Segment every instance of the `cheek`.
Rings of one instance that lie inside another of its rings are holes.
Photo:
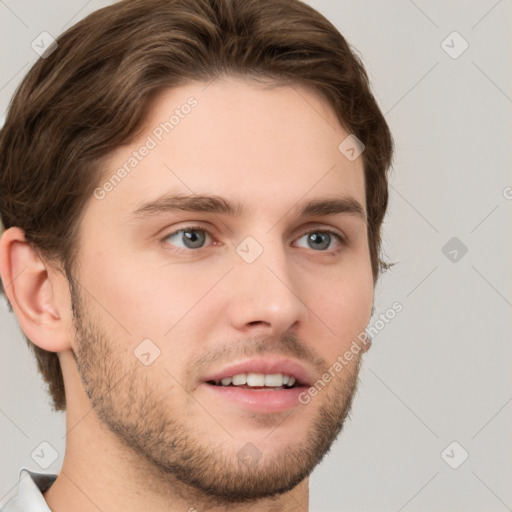
[[[366,328],[370,319],[374,296],[373,279],[369,261],[367,265],[357,265],[340,269],[327,280],[320,283],[311,282],[309,290],[310,299],[306,301],[311,309],[313,317],[317,317],[330,328],[321,330],[327,334],[323,339],[323,347],[324,357],[334,360],[339,354],[344,352],[351,344]]]
[[[215,284],[224,273],[222,268],[214,268],[197,264],[191,265],[181,264],[171,265],[158,262],[148,262],[147,258],[136,258],[132,255],[117,255],[113,257],[111,252],[109,256],[96,261],[102,270],[92,280],[88,280],[97,300],[110,315],[106,314],[104,310],[100,311],[101,316],[113,317],[112,326],[126,338],[126,330],[130,333],[132,341],[145,338],[160,340],[164,342],[177,332],[182,324],[189,324],[198,310],[204,311],[201,304]],[[208,318],[201,318],[206,323]],[[108,253],[106,249],[104,256]]]
[[[353,333],[355,329],[359,332],[365,328],[370,317],[373,298],[373,290],[371,285],[369,286],[359,281],[353,285],[349,282],[340,282],[336,288],[336,283],[332,283],[332,288],[321,296],[317,302],[318,306],[316,313],[322,318],[326,318],[326,322],[337,335],[344,337],[346,333]]]

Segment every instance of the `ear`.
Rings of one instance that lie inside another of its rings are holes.
[[[372,339],[367,333],[365,337],[365,341],[363,344],[362,349],[362,353],[364,353],[368,351],[371,347],[372,343]]]
[[[72,323],[71,304],[68,282],[64,276],[47,263],[44,263],[25,238],[24,231],[16,226],[6,230],[0,239],[0,273],[6,294],[16,315],[21,328],[27,337],[36,345],[43,349],[53,352],[60,352],[71,348],[71,328]]]
[[[365,331],[365,340],[362,347],[362,353],[366,352],[371,348],[372,344],[372,339],[370,335]],[[372,305],[369,317],[367,322],[367,326],[368,325],[372,318],[375,310],[374,302],[372,300]]]

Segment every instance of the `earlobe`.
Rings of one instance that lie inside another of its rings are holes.
[[[367,334],[366,334],[364,343],[363,344],[363,353],[365,353],[371,348],[372,342],[372,338]]]
[[[44,263],[32,246],[26,241],[24,231],[16,226],[5,231],[0,239],[0,273],[6,294],[18,319],[20,326],[25,334],[35,345],[52,352],[59,352],[70,348],[69,329],[69,310],[65,310],[66,297],[61,296],[66,288],[59,285],[58,280],[64,278],[50,269],[48,264]]]
[[[363,353],[365,353],[371,348],[372,344],[372,339],[371,337],[365,329],[364,336],[363,349]],[[368,325],[372,318],[375,311],[375,307],[373,302],[372,300],[372,305],[370,313],[367,324]]]

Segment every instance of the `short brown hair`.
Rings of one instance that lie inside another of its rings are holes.
[[[83,212],[102,176],[104,157],[133,138],[142,124],[157,93],[192,81],[209,81],[222,74],[260,77],[278,83],[298,84],[311,88],[327,100],[344,128],[361,140],[366,146],[362,156],[364,165],[370,256],[375,284],[382,265],[380,258],[381,226],[388,202],[387,172],[392,161],[393,143],[388,126],[371,92],[368,77],[362,64],[337,29],[317,11],[298,0],[125,0],[94,12],[61,35],[53,52],[35,63],[16,92],[0,135],[0,216],[5,230],[15,225],[24,230],[27,241],[49,261],[57,263],[71,278],[78,249],[78,230]],[[66,402],[62,374],[57,354],[37,347],[25,336],[26,341],[35,353],[39,370],[47,383],[55,410],[65,410]]]

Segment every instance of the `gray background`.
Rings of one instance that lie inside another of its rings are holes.
[[[325,14],[360,53],[370,75],[377,98],[394,134],[397,152],[392,173],[390,210],[383,229],[386,258],[397,263],[382,279],[377,288],[375,319],[398,300],[404,309],[378,333],[366,358],[350,420],[329,454],[311,476],[311,510],[319,512],[339,511],[512,511],[512,375],[511,312],[512,304],[511,247],[512,173],[512,89],[511,0],[469,1],[371,1],[309,0],[310,4]],[[52,413],[33,360],[3,299],[0,303],[0,505],[16,492],[20,465],[42,472],[30,454],[44,441],[52,444],[59,456],[46,472],[58,473],[64,456],[65,414]],[[28,1],[0,0],[0,115],[4,114],[15,88],[37,57],[29,45],[44,30],[56,36],[88,13],[108,3],[97,1]],[[463,47],[463,40],[450,34],[455,31],[470,45],[458,58],[453,58]],[[442,249],[452,237],[457,237],[453,246]],[[470,455],[461,465],[465,451]]]

